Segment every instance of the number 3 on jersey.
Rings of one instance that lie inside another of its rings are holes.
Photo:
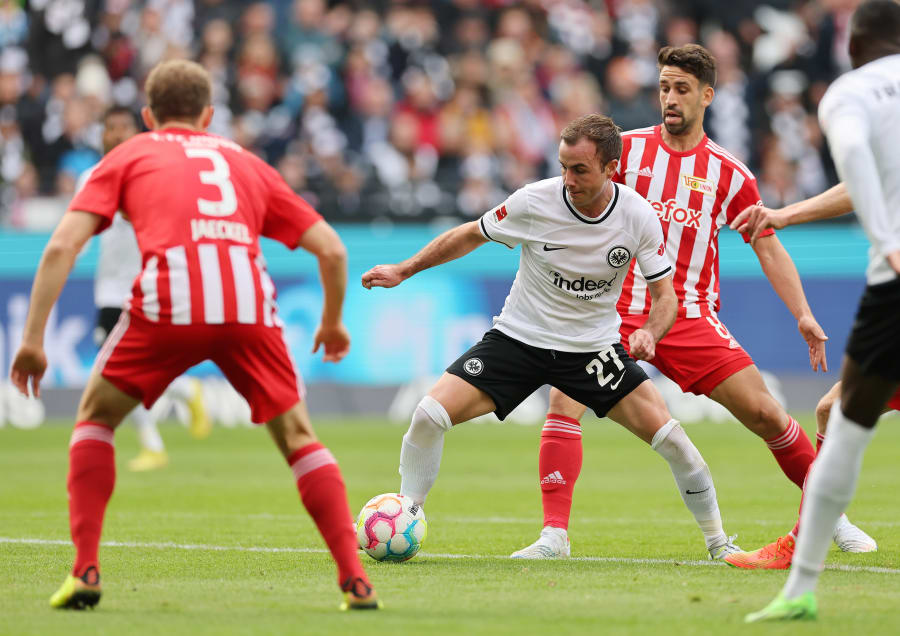
[[[214,186],[219,189],[221,196],[219,201],[213,201],[201,198],[197,199],[198,210],[202,215],[217,217],[225,217],[234,214],[237,209],[237,197],[232,183],[230,179],[230,169],[228,163],[218,150],[207,148],[185,148],[185,154],[190,158],[208,159],[213,165],[213,170],[200,170],[199,175],[201,183]]]
[[[612,362],[617,371],[622,371],[617,380],[610,388],[615,391],[624,376],[625,367],[612,347],[609,347],[598,352],[597,358],[593,359],[586,365],[585,369],[588,374],[592,375],[596,374],[599,386],[604,387],[615,378],[615,374],[606,375],[604,371],[604,362]]]

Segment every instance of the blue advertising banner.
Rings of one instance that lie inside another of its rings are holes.
[[[358,226],[338,228],[350,253],[350,277],[344,318],[353,339],[351,354],[339,364],[326,364],[310,353],[313,332],[318,322],[322,299],[315,259],[267,241],[263,247],[276,286],[280,313],[286,324],[286,337],[306,383],[322,381],[376,385],[405,383],[422,376],[439,374],[449,363],[480,338],[502,306],[517,269],[518,251],[488,244],[464,258],[420,274],[394,289],[364,290],[358,282],[362,273],[374,264],[399,261],[411,255],[441,230],[424,226],[377,230]],[[761,367],[774,372],[802,373],[808,369],[807,350],[796,329],[796,323],[761,273],[753,251],[732,232],[720,236],[722,321]],[[837,369],[858,298],[863,290],[867,243],[858,229],[783,230],[779,235],[800,269],[809,302],[830,338],[828,345],[831,364]],[[96,352],[93,336],[95,316],[92,275],[97,258],[93,245],[80,258],[47,327],[46,346],[50,365],[46,386],[73,387],[84,385]],[[0,372],[5,378],[24,324],[31,281],[48,235],[0,234]],[[217,372],[209,362],[192,371],[200,376]]]

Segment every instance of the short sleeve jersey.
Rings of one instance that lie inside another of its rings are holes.
[[[612,184],[613,194],[607,208],[595,219],[578,212],[567,197],[561,176],[529,184],[513,193],[502,205],[484,214],[479,222],[483,236],[512,248],[521,244],[519,268],[500,315],[494,318],[494,327],[512,338],[536,347],[566,352],[590,352],[618,342],[620,319],[615,307],[631,260],[636,259],[650,282],[671,274],[672,268],[665,253],[661,228],[653,208],[641,197],[627,186]]]
[[[886,254],[900,249],[900,55],[890,55],[879,58],[841,76],[829,87],[819,105],[819,119],[828,139],[838,172],[847,187],[861,223],[871,243],[866,279],[870,285],[896,280],[897,275],[886,259]]]
[[[134,136],[105,155],[68,209],[97,214],[104,219],[98,231],[106,229],[119,209],[132,222],[142,259],[141,273],[135,281],[128,305],[129,311],[155,322],[177,324],[210,324],[233,323],[276,325],[275,291],[259,248],[258,236],[267,236],[295,249],[305,231],[322,217],[289,188],[274,169],[233,142],[219,136],[176,128],[167,128]]]
[[[121,308],[131,295],[132,286],[141,269],[141,258],[133,228],[129,222],[120,214],[116,214],[108,228],[99,237],[99,251],[94,283],[94,303],[97,308]],[[93,173],[95,166],[80,176],[76,188],[76,192],[80,191]]]
[[[746,207],[760,202],[756,179],[745,165],[727,151],[704,136],[698,145],[688,151],[677,151],[666,146],[658,126],[623,132],[623,152],[614,180],[630,186],[652,205],[662,226],[667,250],[674,267],[673,285],[679,301],[679,317],[694,318],[717,313],[719,307],[719,264],[718,235],[721,228],[729,223]],[[631,265],[619,303],[619,311],[623,314],[647,314],[650,299],[642,269]]]

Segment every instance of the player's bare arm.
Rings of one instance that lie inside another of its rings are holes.
[[[772,286],[797,321],[798,329],[808,346],[810,365],[813,370],[827,372],[827,364],[825,343],[828,338],[814,317],[805,296],[798,272],[792,260],[776,235],[772,234],[760,238],[752,244],[764,273]]]
[[[629,338],[629,349],[632,356],[636,359],[650,361],[655,355],[655,346],[669,330],[677,317],[678,302],[670,275],[655,281],[648,281],[648,288],[651,298],[651,305],[647,320],[641,328],[634,331]]]
[[[45,248],[33,283],[29,307],[21,344],[11,367],[10,376],[13,383],[24,395],[29,396],[29,379],[34,396],[40,397],[40,381],[46,369],[47,363],[43,348],[44,333],[49,314],[61,291],[78,254],[101,222],[101,217],[89,213],[74,211],[64,215]]]
[[[418,272],[462,257],[488,241],[481,232],[477,220],[463,224],[443,233],[430,242],[414,256],[398,264],[377,265],[362,275],[362,285],[368,289],[375,287],[394,287]]]
[[[334,229],[326,221],[318,221],[307,230],[301,238],[298,246],[314,255],[318,261],[324,296],[322,318],[314,336],[313,353],[317,352],[320,346],[324,347],[324,361],[337,362],[346,357],[350,347],[350,336],[342,322],[342,309],[347,283],[347,253],[342,241]]]
[[[849,194],[844,184],[841,183],[820,194],[805,200],[794,203],[779,209],[773,209],[760,205],[747,206],[732,222],[729,227],[743,233],[750,233],[752,243],[768,228],[781,229],[787,226],[835,217],[851,212],[853,208]]]

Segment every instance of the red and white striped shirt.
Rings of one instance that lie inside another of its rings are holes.
[[[174,127],[138,135],[118,146],[103,159],[68,208],[103,216],[98,232],[108,227],[117,210],[121,210],[133,225],[142,257],[142,270],[135,280],[127,307],[132,313],[153,322],[175,325],[241,323],[271,326],[281,324],[276,312],[274,284],[268,274],[258,241],[259,236],[268,236],[294,249],[307,229],[323,217],[293,192],[272,167],[230,140],[214,135]]]
[[[719,307],[718,231],[746,207],[760,202],[756,179],[744,164],[705,136],[697,146],[689,151],[678,152],[665,145],[658,126],[623,132],[623,153],[614,181],[626,184],[648,200],[656,211],[662,225],[668,254],[675,267],[673,283],[679,302],[679,317],[694,318],[717,313]],[[650,308],[650,297],[645,279],[633,260],[616,307],[620,314],[647,314]]]

